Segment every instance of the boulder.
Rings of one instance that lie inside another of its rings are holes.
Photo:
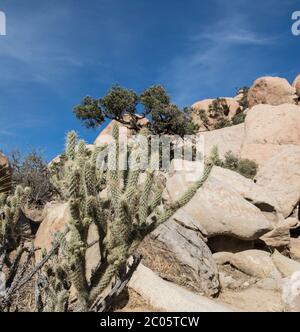
[[[167,279],[184,285],[188,284],[190,288],[208,296],[213,296],[218,294],[219,288],[218,269],[211,252],[205,242],[205,230],[199,228],[199,225],[187,214],[179,209],[174,216],[151,233],[150,238],[146,238],[142,245],[142,253],[146,263],[151,269],[158,273],[163,277]],[[168,270],[166,267],[171,264],[173,268]],[[159,259],[159,263],[155,262]]]
[[[260,167],[278,153],[285,149],[296,145],[300,145],[300,107],[295,105],[288,104],[284,104],[279,106],[263,105],[258,105],[252,108],[248,113],[245,120],[245,133],[241,149],[241,158],[253,160],[257,162]]]
[[[282,215],[278,214],[278,222],[274,225],[274,229],[271,232],[267,233],[260,238],[263,241],[269,246],[275,248],[282,249],[286,249],[283,247],[288,247],[290,244],[291,240],[290,231],[298,227],[300,223],[299,222],[296,218],[290,218],[284,219]]]
[[[277,268],[281,273],[284,277],[289,277],[295,272],[299,272],[300,270],[300,263],[282,255],[276,249],[272,255],[272,259],[274,263]]]
[[[119,136],[120,134],[120,139],[126,139],[134,134],[133,130],[127,128],[126,126],[115,120],[112,120],[101,132],[93,143],[97,146],[105,145],[110,143],[113,142],[112,133],[113,126],[116,125],[120,128],[121,127],[122,128],[120,131]],[[145,118],[140,118],[139,122],[142,126],[146,126],[147,125],[149,121]],[[129,120],[127,116],[124,117],[125,121]]]
[[[165,189],[163,193],[163,199],[172,201],[177,199],[181,196],[183,192],[183,188],[187,189],[191,186],[202,176],[203,172],[203,163],[199,162],[188,161],[180,159],[173,159],[171,162],[168,174],[168,178],[167,180]]]
[[[229,151],[232,151],[233,155],[240,156],[241,147],[244,135],[244,123],[238,125],[227,127],[220,129],[201,133],[204,139],[204,148],[205,156],[209,156],[211,151],[214,146],[217,146],[220,158],[224,158],[225,154]]]
[[[216,124],[219,115],[209,109],[211,107],[215,99],[206,99],[197,102],[192,105],[192,118],[193,122],[199,126],[200,131],[204,131],[214,129],[214,125]],[[223,107],[225,111],[223,115],[230,120],[231,120],[233,116],[242,111],[239,104],[234,98],[229,98],[219,98],[220,103]],[[206,123],[203,122],[199,114],[199,110],[203,112],[207,118],[208,122]]]
[[[300,75],[298,75],[294,81],[292,86],[296,89],[296,93],[300,98]]]
[[[291,238],[290,241],[290,254],[291,258],[297,261],[300,261],[300,238]]]
[[[148,268],[140,264],[134,273],[129,283],[129,287],[140,295],[153,307],[166,312],[229,312],[234,310],[221,304],[219,304],[205,297],[198,295],[175,284],[162,279]]]
[[[261,77],[256,80],[250,89],[248,95],[248,99],[249,107],[251,108],[256,105],[261,104],[266,104],[275,106],[287,103],[294,104],[296,103],[296,89],[289,84],[287,80],[279,77]]]
[[[234,255],[233,253],[229,252],[218,252],[213,254],[213,258],[217,264],[217,265],[221,265],[230,264],[231,261]]]
[[[0,152],[0,167],[3,166],[8,166],[8,160],[6,156]]]
[[[68,203],[50,202],[52,203],[47,203],[44,209],[44,218],[37,231],[35,240],[34,245],[38,248],[45,249],[48,251],[51,249],[55,234],[58,232],[63,232],[67,223],[70,218],[70,213]],[[86,274],[87,278],[90,278],[92,270],[98,265],[100,258],[100,252],[98,243],[96,243],[88,248],[86,252]],[[92,243],[99,238],[98,231],[96,226],[93,222],[89,228],[87,240],[87,243]],[[39,250],[36,254],[36,258],[38,261],[41,257],[41,251]]]
[[[300,197],[300,146],[285,149],[266,162],[264,166],[260,168],[255,178],[257,184],[272,193],[278,203],[278,209],[280,213],[282,213],[285,218],[291,214],[299,201]]]
[[[242,240],[255,240],[272,229],[272,226],[259,209],[244,199],[235,191],[225,185],[213,177],[209,177],[205,184],[200,188],[192,199],[182,209],[191,216],[207,231],[208,237],[212,237],[220,235],[236,237]]]
[[[34,243],[35,247],[36,247],[48,250],[51,249],[54,236],[57,232],[63,232],[66,224],[70,216],[69,208],[67,203],[51,202],[52,203],[47,203],[44,209],[44,219],[40,225],[38,230],[36,234],[35,242]]]
[[[251,276],[261,278],[268,278],[279,279],[282,277],[273,262],[270,253],[260,250],[249,250],[238,253],[234,254],[231,259],[230,264],[239,270]]]
[[[220,167],[214,166],[211,172],[211,177],[215,178],[238,193],[244,198],[256,206],[262,211],[275,213],[276,211],[278,203],[276,201],[272,196],[272,192],[268,191],[267,189],[257,185],[254,181],[243,176],[236,172]]]
[[[300,312],[300,271],[294,273],[288,278],[284,279],[284,283],[282,289],[282,301],[284,305],[284,310],[288,312]]]

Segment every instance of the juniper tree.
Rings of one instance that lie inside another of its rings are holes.
[[[191,112],[191,108],[185,108],[181,111],[176,105],[171,103],[170,98],[163,87],[159,85],[152,86],[144,91],[139,95],[134,91],[123,88],[118,85],[114,85],[103,98],[96,99],[89,96],[84,98],[81,103],[74,108],[75,116],[88,128],[96,128],[101,125],[107,119],[115,120],[137,132],[143,127],[141,120],[145,118],[149,119],[148,127],[152,133],[159,134],[174,134],[182,136],[192,134],[197,130],[197,126],[193,123],[190,116]]]

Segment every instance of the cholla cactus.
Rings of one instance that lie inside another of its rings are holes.
[[[5,244],[14,248],[18,239],[17,224],[19,220],[20,216],[21,208],[28,200],[30,193],[30,188],[23,189],[20,185],[15,190],[14,194],[10,195],[4,194],[0,194],[0,244],[3,245]]]
[[[97,150],[90,156],[84,153],[85,149],[84,142],[81,141],[76,150],[76,141],[76,136],[73,132],[69,134],[66,154],[68,158],[66,163],[63,183],[68,185],[67,195],[69,203],[71,218],[68,223],[69,231],[68,236],[60,235],[61,251],[64,258],[62,263],[70,281],[76,290],[77,298],[77,310],[88,311],[98,297],[110,283],[113,277],[117,275],[122,270],[128,259],[135,251],[145,236],[162,223],[171,217],[175,212],[189,201],[206,180],[212,168],[212,163],[207,164],[203,177],[197,182],[177,201],[165,208],[160,206],[163,187],[157,183],[154,171],[151,166],[145,171],[145,180],[143,185],[138,184],[141,171],[138,166],[142,161],[140,151],[147,151],[148,139],[146,130],[141,133],[145,137],[130,150],[130,163],[128,172],[119,170],[120,155],[118,126],[113,127],[114,148],[109,149],[107,161],[109,168],[105,171],[96,168]],[[93,222],[98,227],[101,261],[93,272],[90,281],[86,276],[86,266],[85,257],[88,246],[87,239],[88,229]],[[101,190],[106,190],[108,195],[100,195]],[[62,291],[60,284],[57,290]],[[57,288],[51,287],[52,291]]]

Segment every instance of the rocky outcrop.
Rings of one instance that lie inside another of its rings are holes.
[[[244,135],[244,123],[238,125],[227,127],[220,129],[201,133],[204,138],[204,150],[206,156],[208,156],[214,146],[218,146],[219,157],[223,158],[228,151],[232,151],[233,155],[239,156],[241,148]]]
[[[47,203],[44,209],[44,219],[41,224],[36,234],[35,243],[34,241],[35,247],[44,249],[48,250],[51,249],[54,237],[57,232],[63,232],[70,216],[68,207],[68,203],[50,202],[52,203]]]
[[[279,77],[261,77],[256,80],[250,89],[248,95],[248,99],[249,107],[251,108],[256,105],[260,104],[277,105],[285,104],[286,103],[295,104],[297,98],[296,93],[296,89],[289,84],[287,80]]]
[[[185,213],[189,214],[194,220],[206,230],[209,238],[217,236],[228,236],[250,241],[258,238],[273,229],[270,223],[258,208],[243,198],[244,193],[247,192],[246,188],[250,188],[248,191],[250,194],[251,188],[256,187],[254,183],[252,187],[246,180],[244,187],[240,184],[236,184],[236,189],[230,181],[226,183],[226,171],[215,168],[202,188],[200,188],[190,202],[185,205],[182,209]],[[182,188],[187,188],[201,176],[201,172],[198,176],[188,178],[190,181],[184,176],[184,171],[176,172],[167,180],[164,196],[166,200],[171,202],[177,200],[182,193]],[[269,202],[267,206],[272,209],[275,203],[271,202],[271,198],[267,199],[260,188],[257,188],[257,198],[254,197],[255,189],[252,190],[252,200],[257,202],[264,201]]]
[[[187,285],[192,289],[208,296],[213,296],[218,294],[219,288],[218,269],[210,250],[205,242],[205,237],[206,233],[203,228],[199,228],[199,224],[180,209],[172,218],[157,228],[142,244],[140,249],[147,265],[153,270],[163,277],[176,283]],[[171,263],[172,269],[167,268]]]
[[[272,227],[259,209],[244,199],[236,192],[225,185],[221,182],[211,176],[206,182],[203,187],[199,189],[197,193],[187,205],[183,207],[183,210],[188,213],[207,230],[208,237],[222,235],[235,237],[244,240],[253,240],[258,238],[272,229]]]
[[[220,181],[228,187],[232,189],[238,193],[244,198],[251,203],[256,206],[262,211],[276,213],[278,203],[272,195],[272,192],[263,187],[257,185],[254,181],[243,176],[236,172],[220,167],[214,166],[210,176]]]
[[[231,120],[237,113],[242,112],[239,103],[233,98],[220,98],[218,99],[208,99],[202,100],[197,102],[192,105],[192,118],[193,122],[199,126],[200,131],[212,130],[217,122],[220,115],[220,113],[211,108],[213,107],[213,103],[217,100],[219,101],[219,105],[224,111],[223,116],[229,120]],[[206,118],[206,121],[203,121],[204,117]]]
[[[290,252],[291,258],[297,261],[300,261],[300,237],[298,238],[291,238],[290,241]]]
[[[125,139],[126,139],[134,134],[134,131],[125,127],[124,125],[119,122],[115,120],[112,120],[101,132],[93,143],[97,146],[99,146],[111,143],[113,142],[112,134],[112,130],[115,124],[116,126],[123,128],[121,129],[119,134],[120,136],[120,140]],[[147,125],[149,121],[147,119],[143,118],[139,120],[139,124],[143,126]],[[127,120],[125,116],[125,121]]]
[[[292,86],[296,89],[296,93],[300,98],[300,75],[298,75],[294,81]]]
[[[256,161],[260,166],[287,147],[292,147],[296,145],[300,145],[300,107],[295,105],[288,104],[284,104],[279,106],[262,105],[258,105],[252,108],[247,115],[245,121],[245,134],[242,145],[241,152],[241,157]]]
[[[300,199],[300,146],[298,147],[293,147],[285,149],[269,160],[258,172],[255,178],[256,184],[272,193],[278,203],[279,209],[284,217],[288,217],[296,206]]]
[[[274,228],[271,232],[267,233],[260,238],[260,240],[264,241],[269,247],[278,248],[278,250],[283,250],[287,249],[290,245],[292,240],[290,234],[291,230],[298,228],[300,226],[300,222],[295,218],[290,218],[284,219],[282,215],[279,214],[278,217],[277,221],[274,226]]]
[[[0,152],[0,167],[3,166],[8,166],[8,160],[6,156]]]
[[[153,307],[166,312],[229,312],[233,310],[223,305],[217,303],[209,299],[189,291],[175,284],[162,279],[148,268],[140,264],[129,283],[129,287],[140,295]]]

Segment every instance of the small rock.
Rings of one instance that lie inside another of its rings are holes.
[[[290,252],[291,258],[295,260],[300,261],[300,238],[291,238],[290,245]]]
[[[205,297],[198,295],[170,282],[164,280],[158,276],[152,271],[141,264],[140,264],[134,273],[129,283],[129,287],[139,294],[152,306],[166,312],[230,312],[232,310],[224,305],[219,304]]]
[[[261,250],[249,250],[234,254],[230,263],[239,270],[251,276],[255,277],[264,278],[269,277],[276,278],[280,278],[281,276],[279,272],[273,262],[271,258],[269,253]]]
[[[296,272],[295,272],[288,278],[284,279],[284,282],[282,290],[282,303],[283,301],[285,311],[292,312],[300,312],[300,271]]]
[[[295,272],[300,271],[300,263],[284,256],[281,254],[280,254],[276,249],[272,255],[272,259],[275,265],[280,272],[284,277],[289,277]]]

